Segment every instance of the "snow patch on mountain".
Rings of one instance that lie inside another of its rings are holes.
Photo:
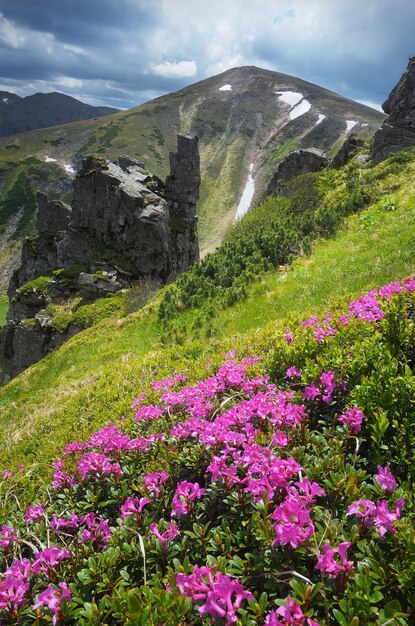
[[[347,124],[346,132],[350,132],[358,123],[357,121],[351,120],[346,120],[346,126]]]
[[[237,211],[234,218],[234,221],[241,219],[248,211],[251,205],[251,204],[255,189],[255,183],[253,175],[253,169],[254,165],[252,162],[249,167],[248,178],[242,196],[238,205]]]
[[[290,105],[290,106],[294,106],[300,102],[303,98],[303,94],[299,93],[300,92],[286,91],[275,91],[276,95],[279,95],[279,99],[284,102]]]

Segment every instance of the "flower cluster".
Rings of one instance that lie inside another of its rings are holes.
[[[236,623],[238,618],[236,612],[241,606],[243,600],[254,598],[253,594],[245,589],[236,579],[232,579],[228,575],[217,572],[215,567],[195,566],[192,574],[188,575],[179,573],[176,577],[176,584],[181,594],[190,597],[194,601],[198,603],[202,603],[199,609],[199,615],[206,615],[223,620],[227,626]]]

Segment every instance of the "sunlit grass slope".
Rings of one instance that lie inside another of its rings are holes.
[[[415,260],[414,224],[415,214],[414,161],[410,160],[403,165],[396,164],[383,181],[380,198],[365,210],[350,217],[336,235],[315,244],[310,255],[297,259],[289,266],[264,274],[251,285],[248,297],[242,302],[217,312],[210,324],[208,338],[198,340],[191,330],[194,311],[184,311],[181,322],[190,329],[183,345],[163,346],[157,314],[161,295],[144,309],[121,320],[108,320],[79,334],[58,350],[0,389],[0,465],[13,466],[35,460],[46,464],[69,440],[86,438],[95,428],[130,412],[130,399],[153,380],[173,372],[188,370],[190,378],[202,375],[206,358],[220,360],[222,352],[241,345],[262,346],[272,345],[275,329],[280,325],[285,326],[292,317],[303,319],[313,312],[321,312],[334,305],[337,299],[377,287],[393,279],[401,279],[414,271]]]

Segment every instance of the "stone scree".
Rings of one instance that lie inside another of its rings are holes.
[[[49,201],[44,194],[39,193],[36,223],[37,235],[24,241],[20,265],[12,275],[8,292],[10,304],[6,324],[3,328],[0,343],[0,359],[3,381],[6,382],[82,329],[71,324],[63,333],[54,328],[52,318],[41,311],[51,302],[62,304],[70,297],[81,296],[87,302],[121,290],[137,280],[168,283],[199,259],[196,205],[199,197],[200,165],[197,137],[179,135],[177,152],[170,153],[170,173],[165,182],[144,170],[143,163],[126,156],[120,157],[117,164],[99,158],[89,157],[84,159],[74,181],[74,191],[71,207],[61,202]],[[54,279],[54,270],[73,268],[77,266],[82,268],[74,280],[65,283]],[[26,285],[45,273],[50,275],[46,293],[36,285]],[[96,276],[97,269],[105,268],[104,277]]]

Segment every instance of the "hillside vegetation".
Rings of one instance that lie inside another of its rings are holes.
[[[301,178],[288,200],[270,199],[230,229],[217,255],[210,255],[134,314],[118,308],[116,317],[92,326],[0,389],[0,453],[3,468],[0,555],[6,575],[0,582],[0,617],[8,624],[176,624],[339,626],[406,625],[413,623],[415,574],[414,453],[415,280],[408,277],[414,272],[414,196],[415,150],[408,150],[371,169],[354,166]]]

